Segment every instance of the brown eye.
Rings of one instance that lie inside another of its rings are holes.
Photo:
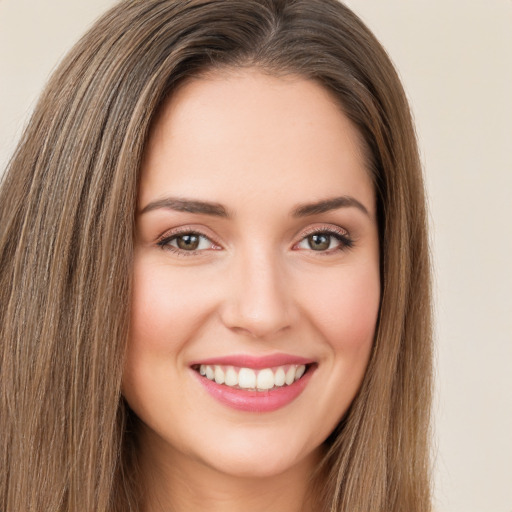
[[[193,253],[196,251],[201,251],[218,248],[207,236],[194,232],[184,232],[182,233],[174,234],[159,241],[158,244],[162,248],[176,251],[184,253]]]
[[[185,235],[180,235],[175,238],[177,247],[180,249],[187,251],[196,250],[199,246],[200,240],[200,236],[193,234],[183,234]]]
[[[348,233],[340,228],[336,228],[334,229],[318,230],[305,235],[295,247],[296,249],[327,253],[327,254],[353,247],[353,242]]]
[[[310,249],[317,251],[324,251],[330,248],[332,236],[328,234],[324,233],[320,233],[318,234],[312,234],[307,237],[307,241]]]

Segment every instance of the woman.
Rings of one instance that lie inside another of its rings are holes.
[[[2,510],[244,510],[429,511],[428,421],[431,369],[429,272],[423,185],[411,117],[400,82],[384,50],[356,16],[335,0],[190,0],[147,0],[120,4],[102,17],[66,58],[49,82],[3,180],[0,198],[1,380]]]

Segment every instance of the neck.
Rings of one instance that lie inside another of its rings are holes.
[[[320,458],[318,453],[310,454],[292,467],[279,474],[260,476],[242,476],[225,473],[198,460],[194,460],[175,450],[161,450],[141,449],[140,454],[140,473],[144,479],[145,497],[144,512],[202,512],[206,510],[213,512],[233,512],[237,511],[254,512],[264,510],[268,512],[313,512],[315,501],[313,494],[312,476]]]

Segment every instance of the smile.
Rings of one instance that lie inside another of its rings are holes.
[[[306,387],[318,366],[316,362],[303,358],[280,354],[265,357],[235,356],[193,362],[190,367],[193,374],[208,394],[223,405],[233,409],[249,412],[271,412],[286,406],[299,397]]]
[[[307,366],[303,364],[297,365],[292,364],[269,368],[257,369],[242,367],[215,365],[207,365],[203,364],[194,369],[211,381],[215,381],[217,384],[236,389],[263,391],[267,391],[285,386],[289,386],[302,377],[306,371]]]

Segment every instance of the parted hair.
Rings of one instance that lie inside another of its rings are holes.
[[[0,511],[43,512],[136,512],[144,502],[137,472],[137,440],[132,427],[132,414],[120,394],[129,323],[134,221],[140,167],[149,130],[162,104],[183,81],[213,70],[253,67],[274,75],[293,74],[314,80],[330,91],[362,136],[368,170],[374,182],[378,205],[382,291],[379,317],[370,360],[359,393],[336,429],[325,442],[326,454],[317,474],[318,512],[426,512],[430,510],[429,414],[431,397],[431,312],[429,259],[424,191],[415,133],[408,103],[394,67],[378,41],[355,14],[337,0],[139,0],[121,2],[99,19],[63,60],[50,79],[2,179],[0,191]]]

